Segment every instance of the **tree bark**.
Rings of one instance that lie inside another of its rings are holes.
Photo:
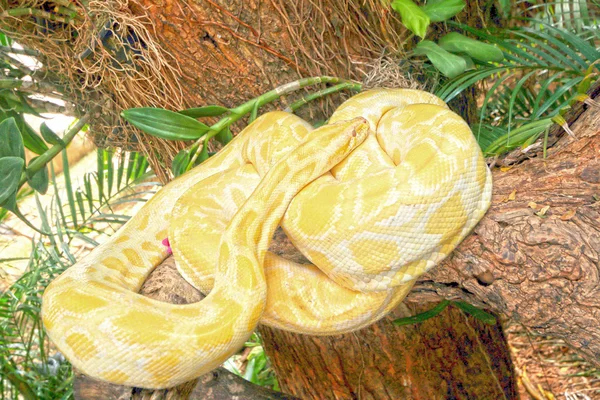
[[[598,107],[577,104],[567,118],[578,139],[563,135],[547,153],[547,158],[543,160],[541,152],[529,155],[531,159],[515,165],[508,170],[494,169],[494,194],[491,208],[472,234],[457,249],[452,256],[429,274],[409,297],[408,301],[420,301],[434,293],[447,298],[461,298],[507,316],[538,333],[561,338],[576,349],[589,361],[598,365],[600,358],[600,282],[600,113]],[[600,82],[588,93],[595,98],[600,92]],[[549,137],[556,137],[557,128]]]

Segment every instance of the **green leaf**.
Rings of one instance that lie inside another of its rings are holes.
[[[439,45],[444,49],[450,52],[457,53],[463,53],[477,60],[484,62],[500,62],[504,59],[504,55],[502,51],[494,45],[488,44],[482,42],[465,36],[456,32],[450,32],[439,40]]]
[[[64,143],[62,139],[43,122],[40,126],[40,131],[44,140],[50,144],[55,145],[59,145],[64,146]]]
[[[461,57],[450,53],[431,41],[427,40],[422,40],[416,47],[413,54],[422,55],[426,55],[435,67],[443,74],[448,77],[453,78],[459,75],[465,71],[467,67],[466,61]]]
[[[5,46],[11,46],[12,42],[12,40],[3,33],[0,32],[0,45]]]
[[[224,145],[225,145],[231,141],[233,137],[229,127],[226,127],[226,128],[222,130],[213,137],[220,143]]]
[[[466,6],[466,2],[463,0],[429,0],[426,5],[421,7],[422,11],[428,16],[431,22],[441,22],[446,20],[454,16],[460,12]]]
[[[493,315],[486,312],[466,302],[460,301],[453,301],[452,304],[456,306],[463,311],[479,320],[484,323],[490,325],[496,325],[496,319]]]
[[[131,108],[133,109],[124,110],[121,114],[126,120],[138,128],[151,135],[169,140],[190,140],[197,139],[209,130],[209,127],[193,118],[181,114],[176,112],[158,108]]]
[[[397,319],[393,321],[394,325],[401,326],[413,324],[422,322],[435,316],[442,312],[450,303],[448,300],[442,300],[438,305],[431,309],[422,313],[413,316],[402,318]]]
[[[196,108],[191,108],[179,111],[178,113],[194,118],[211,117],[219,116],[229,111],[230,110],[222,106],[212,105]]]
[[[172,162],[172,167],[173,175],[176,177],[180,175],[185,172],[188,164],[190,160],[190,155],[188,151],[184,149],[179,152],[174,158]]]
[[[255,121],[257,117],[258,113],[259,103],[258,101],[255,101],[254,105],[249,117],[248,124],[249,124]]]
[[[14,118],[11,117],[6,119],[0,123],[0,159],[4,157],[20,157],[24,162],[25,158],[24,147],[20,132]]]
[[[40,155],[47,151],[48,147],[42,139],[24,119],[20,116],[21,121],[17,120],[17,124],[20,128],[21,133],[23,142],[25,147],[36,154]]]
[[[24,159],[20,157],[8,156],[0,158],[0,204],[4,207],[9,204],[16,203],[16,196],[22,171],[25,163]]]
[[[391,7],[401,15],[402,23],[411,31],[416,35],[422,38],[425,38],[427,29],[430,23],[430,19],[428,15],[411,0],[393,0]]]
[[[499,6],[500,9],[503,14],[504,17],[508,17],[510,14],[511,4],[511,0],[498,0]]]
[[[29,186],[38,192],[44,195],[47,191],[49,182],[48,168],[45,166],[34,174],[32,174],[26,171],[27,179]],[[30,163],[34,161],[37,157],[36,157],[32,159],[31,158]]]
[[[204,140],[203,146],[200,152],[200,153],[194,163],[194,167],[200,164],[209,158],[208,149],[208,140]]]

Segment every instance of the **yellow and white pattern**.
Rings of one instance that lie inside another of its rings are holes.
[[[314,130],[302,119],[286,112],[271,112],[260,117],[216,155],[160,190],[121,230],[50,284],[43,297],[42,316],[48,335],[75,367],[94,377],[118,384],[151,388],[171,387],[210,371],[239,350],[259,322],[286,330],[315,335],[329,335],[353,331],[375,322],[400,303],[419,276],[445,258],[482,218],[491,201],[491,176],[469,127],[437,97],[423,91],[403,89],[375,89],[356,95],[341,105],[331,118],[329,124]],[[168,254],[161,242],[168,236],[181,276],[209,296],[199,303],[184,305],[162,303],[136,294],[147,276]],[[268,244],[279,223],[294,244],[314,265],[300,265],[267,252]]]

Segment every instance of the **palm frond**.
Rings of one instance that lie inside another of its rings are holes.
[[[508,144],[504,146],[494,145],[494,151],[505,151],[520,145],[511,137],[511,131],[524,127],[516,133],[522,145],[545,129],[531,129],[530,123],[550,119],[572,103],[578,94],[578,88],[597,66],[600,59],[600,52],[595,44],[583,39],[581,35],[555,26],[544,21],[530,20],[528,26],[487,32],[460,25],[461,28],[482,40],[495,44],[505,52],[505,59],[502,63],[488,64],[479,64],[476,69],[467,72],[449,81],[440,88],[437,94],[445,100],[449,101],[468,87],[477,84],[482,84],[482,92],[486,93],[480,108],[480,120],[475,134],[480,135],[483,128],[486,144],[491,146],[490,135],[495,134],[497,139]],[[484,150],[491,151],[491,147],[481,146]]]
[[[64,155],[64,189],[60,186],[52,168],[52,184],[58,194],[60,189],[66,190],[66,200],[56,194],[49,206],[43,207],[36,194],[38,212],[43,230],[54,234],[32,242],[32,250],[26,272],[0,297],[0,399],[72,398],[72,372],[70,364],[53,349],[43,328],[40,316],[42,294],[48,284],[67,268],[77,261],[73,249],[73,240],[77,239],[89,246],[94,246],[99,243],[89,233],[103,231],[109,221],[115,230],[129,218],[116,210],[126,203],[143,201],[143,197],[153,192],[150,188],[157,184],[149,180],[152,176],[148,169],[148,163],[144,157],[135,153],[122,155],[116,167],[111,153],[101,149],[97,158],[102,160],[98,172],[84,175],[82,186],[75,187],[71,178],[68,160]]]

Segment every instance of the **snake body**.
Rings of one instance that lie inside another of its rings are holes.
[[[220,365],[243,345],[259,322],[290,331],[316,335],[340,334],[372,324],[400,303],[420,275],[444,259],[482,218],[491,201],[491,175],[468,125],[438,98],[426,92],[406,89],[375,89],[355,95],[339,107],[325,126],[314,130],[304,120],[285,112],[270,112],[257,119],[217,154],[161,189],[121,230],[50,284],[43,297],[42,316],[48,335],[65,356],[84,373],[113,383],[160,389],[188,381]],[[186,280],[208,295],[202,302],[186,305],[165,304],[136,294],[148,275],[168,254],[161,242],[168,236],[179,271]],[[313,264],[304,265],[289,261],[267,251],[272,234],[279,223],[293,243]]]

